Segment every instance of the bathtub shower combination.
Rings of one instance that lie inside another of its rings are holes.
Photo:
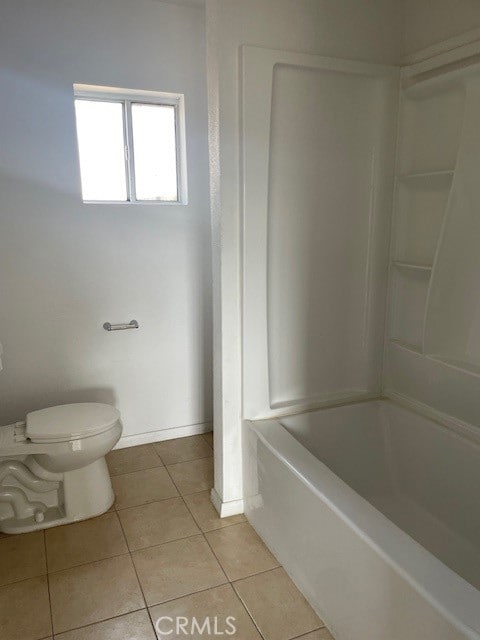
[[[244,476],[246,513],[251,523],[274,552],[338,640],[480,640],[480,428],[480,300],[477,292],[480,279],[480,180],[480,63],[460,49],[402,69],[279,51],[245,47],[242,60],[244,217],[243,330]]]
[[[479,591],[480,583],[480,512],[478,505],[480,482],[480,434],[463,433],[458,426],[445,427],[389,401],[372,401],[322,410],[282,419],[255,422],[250,435],[249,450],[250,461],[248,514],[254,526],[271,547],[338,638],[417,638],[450,640],[461,638],[478,638],[480,627]]]

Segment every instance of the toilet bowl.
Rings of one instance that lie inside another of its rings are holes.
[[[26,421],[0,427],[0,533],[19,533],[45,528],[89,518],[107,511],[113,503],[114,496],[105,456],[118,443],[122,430],[119,411],[110,405],[98,403],[80,403],[52,407],[27,414]]]

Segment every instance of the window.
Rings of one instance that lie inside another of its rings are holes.
[[[74,84],[77,133],[83,201],[88,202],[107,202],[187,204],[184,121],[184,101],[182,95],[151,92],[142,92]]]

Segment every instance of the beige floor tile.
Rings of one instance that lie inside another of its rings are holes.
[[[54,632],[58,633],[104,620],[113,617],[128,613],[144,607],[144,602],[138,582],[130,556],[126,555],[104,560],[90,564],[79,566],[56,573],[50,574],[50,591]]]
[[[115,507],[118,509],[126,508],[177,496],[178,492],[175,487],[165,468],[153,468],[113,477],[112,484],[116,496]]]
[[[2,640],[37,640],[45,638],[52,632],[48,594],[47,576],[41,576],[18,582],[0,588],[0,636]]]
[[[235,589],[266,640],[290,640],[314,630],[324,625],[282,568],[278,568],[273,570],[244,579],[234,583]]]
[[[173,464],[211,456],[213,451],[201,434],[193,436],[160,442],[153,445],[156,451],[165,465]]]
[[[137,550],[201,533],[199,529],[181,498],[172,498],[136,507],[125,509],[118,512],[128,543],[130,550]]]
[[[132,555],[147,603],[150,606],[225,583],[227,580],[221,568],[203,536],[196,536],[135,552]]]
[[[0,586],[21,580],[46,574],[45,547],[43,530],[31,533],[6,537],[0,539]]]
[[[231,637],[235,640],[261,640],[261,637],[237,596],[230,585],[226,584],[221,586],[165,603],[152,608],[150,612],[154,623],[158,623],[159,631],[170,631],[172,627],[167,620],[159,621],[162,616],[173,618],[184,616],[188,619],[190,626],[194,617],[201,626],[208,617],[210,626],[210,634],[207,626],[204,633],[199,633],[198,627],[194,633],[189,633],[187,637],[193,640],[200,640],[206,637],[215,637],[215,617],[217,617],[217,632],[223,632],[223,636],[217,633],[218,637],[226,638]],[[235,619],[232,623],[235,627],[234,635],[228,635],[224,632],[233,630],[227,624],[227,619],[230,615]],[[169,636],[159,634],[158,637],[163,639],[169,637],[177,638],[182,637],[174,633]],[[191,631],[191,627],[186,630]]]
[[[204,438],[207,442],[212,448],[212,450],[214,445],[213,440],[213,431],[211,431],[204,434],[203,435]]]
[[[213,485],[213,457],[175,464],[168,466],[168,470],[181,495],[186,495],[210,489]]]
[[[329,632],[326,628],[323,628],[301,636],[294,640],[334,640],[333,636]]]
[[[56,640],[155,640],[156,636],[149,616],[147,610],[142,610],[92,625],[60,634],[55,636]]]
[[[249,523],[242,523],[211,532],[205,534],[207,539],[222,567],[231,581],[236,580],[278,567],[279,563],[271,553]]]
[[[126,542],[116,512],[110,512],[101,516],[81,522],[49,529],[45,533],[46,539],[48,566],[49,573],[79,565],[128,553]]]
[[[156,453],[153,445],[147,444],[121,449],[114,450],[107,454],[106,458],[111,477],[112,476],[163,466],[162,462]]]
[[[246,521],[246,517],[242,514],[225,518],[220,518],[217,512],[213,506],[210,497],[210,491],[205,491],[185,496],[185,501],[193,516],[202,530],[204,532],[218,529]]]

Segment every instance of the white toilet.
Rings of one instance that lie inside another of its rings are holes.
[[[85,519],[104,513],[113,504],[114,496],[105,456],[118,443],[122,430],[119,411],[110,405],[98,403],[80,403],[57,406],[29,413],[25,422],[0,427],[0,532],[9,533],[27,532]]]

